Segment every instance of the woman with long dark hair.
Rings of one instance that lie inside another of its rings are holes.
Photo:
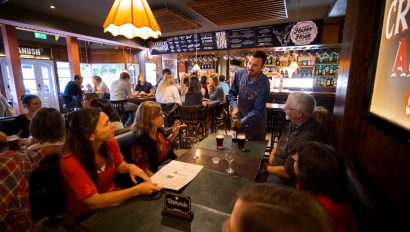
[[[74,112],[69,125],[67,137],[62,148],[62,156],[60,162],[60,168],[63,179],[66,186],[67,198],[67,210],[79,220],[83,219],[87,216],[95,209],[113,206],[122,202],[134,196],[145,194],[149,194],[155,191],[159,191],[161,188],[151,182],[149,178],[142,169],[133,164],[129,164],[124,161],[117,141],[113,138],[114,132],[114,128],[107,115],[98,109],[90,108],[78,112]],[[124,174],[129,173],[131,179],[136,185],[129,188],[120,190],[115,184],[113,180],[116,172]],[[137,185],[136,176],[141,178],[145,181]]]
[[[297,186],[298,189],[304,190],[314,195],[327,211],[338,228],[338,231],[357,231],[356,222],[352,208],[348,203],[348,198],[346,182],[346,173],[343,158],[337,153],[333,147],[319,142],[307,142],[302,144],[298,150],[296,155],[293,156],[295,173],[298,181]]]

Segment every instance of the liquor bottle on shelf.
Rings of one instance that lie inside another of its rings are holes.
[[[285,69],[284,78],[288,78],[289,76],[287,69],[286,71]]]
[[[331,52],[329,55],[329,60],[328,58],[329,63],[332,63],[334,60],[334,52]]]
[[[334,86],[335,84],[334,78],[331,78],[331,86]]]
[[[276,66],[280,66],[281,62],[280,64],[280,57],[278,56],[276,60]]]
[[[328,77],[326,81],[326,86],[331,86],[331,81],[329,77]]]

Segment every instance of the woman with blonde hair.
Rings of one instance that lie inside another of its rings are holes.
[[[152,176],[159,168],[162,165],[168,161],[177,158],[172,149],[172,143],[178,134],[181,123],[177,119],[172,128],[172,133],[167,139],[162,129],[164,121],[164,115],[159,104],[155,102],[147,101],[140,105],[136,113],[134,122],[131,128],[134,135],[136,137],[135,142],[131,147],[131,154],[133,162],[142,169],[143,169],[148,176]]]
[[[156,92],[156,102],[164,104],[175,103],[179,105],[183,105],[177,88],[176,85],[174,77],[170,74],[165,74],[165,78],[159,86]]]

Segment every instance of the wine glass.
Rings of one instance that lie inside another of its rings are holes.
[[[191,138],[191,147],[193,148],[194,152],[194,154],[192,158],[193,159],[195,160],[199,158],[197,154],[198,142],[199,144],[198,138]]]
[[[225,158],[229,164],[228,169],[224,170],[226,171],[226,173],[230,174],[234,174],[234,170],[232,169],[231,165],[234,160],[232,154],[230,152],[226,151],[225,154]]]

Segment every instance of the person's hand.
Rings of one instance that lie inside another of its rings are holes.
[[[141,96],[145,96],[147,94],[143,91],[139,92]]]
[[[235,108],[232,112],[231,114],[232,118],[237,118],[238,112],[239,114],[239,109],[237,108]]]
[[[172,128],[172,136],[174,136],[174,137],[178,135],[181,125],[181,122],[178,120],[177,119],[174,123],[174,124]]]
[[[152,171],[147,168],[148,169],[144,169],[145,174],[149,177],[153,176],[154,174]]]
[[[135,177],[137,176],[141,178],[146,182],[151,182],[150,178],[147,175],[142,169],[133,164],[129,164],[128,169],[129,174],[131,179],[134,184],[137,184],[138,182]]]
[[[234,119],[233,122],[233,126],[236,127],[240,127],[240,120],[238,119]]]
[[[138,189],[138,194],[136,195],[145,194],[150,194],[154,192],[162,190],[162,187],[160,187],[156,184],[151,182],[144,182],[135,186],[134,188]]]

